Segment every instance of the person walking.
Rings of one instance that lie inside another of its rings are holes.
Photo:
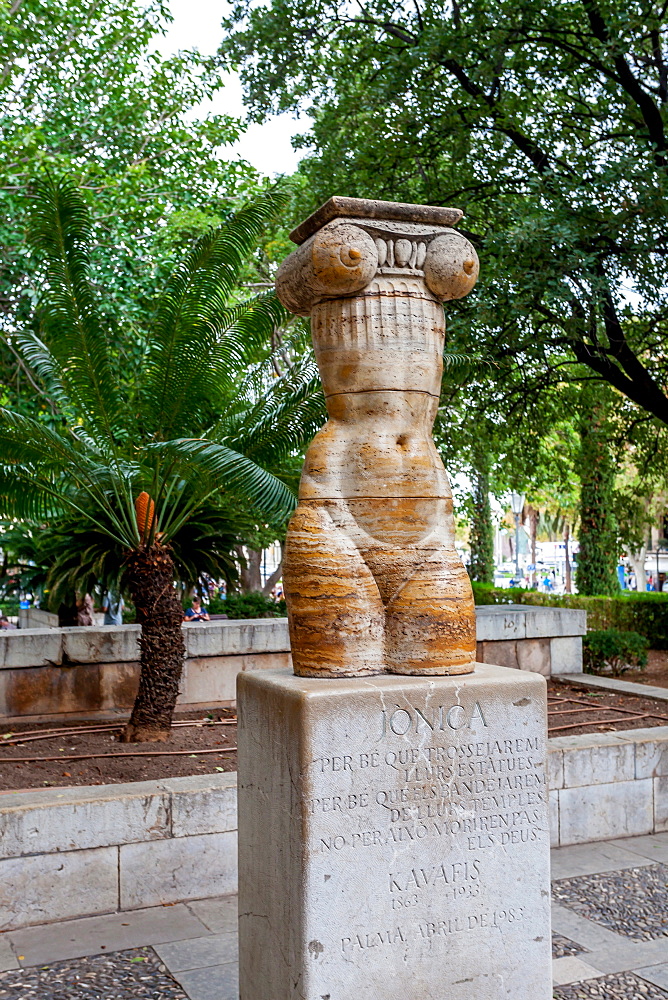
[[[123,612],[125,607],[123,599],[120,594],[116,595],[113,591],[109,590],[106,593],[102,603],[102,609],[104,613],[104,625],[123,625]]]

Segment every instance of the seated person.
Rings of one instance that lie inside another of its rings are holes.
[[[188,622],[203,621],[209,621],[210,619],[209,614],[202,608],[199,597],[195,596],[192,599],[190,608],[186,609],[184,616],[184,621]]]

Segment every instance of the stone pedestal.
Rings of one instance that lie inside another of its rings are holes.
[[[239,848],[240,1000],[457,1000],[548,1000],[552,997],[549,904],[549,840],[547,806],[545,680],[537,675],[480,663],[473,675],[445,677],[380,676],[364,678],[310,679],[279,670],[239,674]]]

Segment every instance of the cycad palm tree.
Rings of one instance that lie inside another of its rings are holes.
[[[124,737],[129,741],[167,739],[184,658],[181,603],[174,587],[174,563],[169,542],[212,498],[242,500],[261,520],[285,518],[294,505],[294,494],[272,470],[318,427],[322,405],[314,395],[314,373],[308,361],[270,384],[262,363],[268,356],[271,331],[287,317],[273,293],[235,302],[241,269],[264,227],[284,203],[281,193],[269,192],[247,205],[226,223],[204,235],[171,274],[157,304],[153,323],[142,347],[142,362],[132,380],[121,368],[116,342],[123,336],[105,314],[90,278],[90,220],[78,191],[71,181],[44,179],[35,196],[31,239],[44,264],[44,286],[37,312],[38,332],[15,338],[14,343],[55,406],[59,419],[49,424],[5,409],[0,410],[0,515],[55,525],[75,513],[127,553],[124,574],[142,626],[140,690]]]

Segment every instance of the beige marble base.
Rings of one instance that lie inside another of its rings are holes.
[[[302,678],[283,670],[241,675],[238,680],[240,1000],[385,1000],[389,995],[421,1000],[544,1000],[552,997],[549,904],[549,838],[547,809],[545,680],[537,675],[479,663],[468,677],[373,677],[342,679]]]

